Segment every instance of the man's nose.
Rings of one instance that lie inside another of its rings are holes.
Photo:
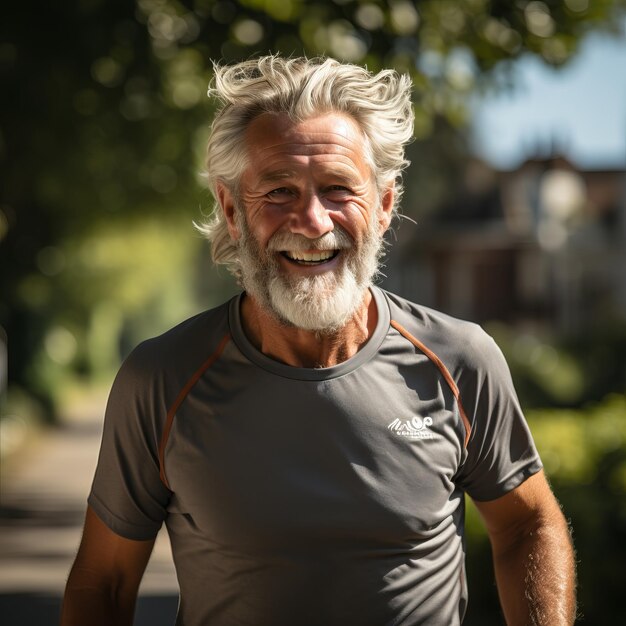
[[[328,211],[317,194],[311,193],[303,197],[298,205],[292,212],[289,223],[290,231],[296,234],[301,234],[312,239],[320,237],[334,229],[334,224],[331,219]]]

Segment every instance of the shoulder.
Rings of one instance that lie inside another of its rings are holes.
[[[205,360],[212,355],[229,332],[228,313],[230,300],[213,309],[202,312],[184,321],[160,335],[143,341],[135,347],[125,360],[118,375],[127,385],[150,383],[151,387],[164,377],[176,385],[176,380],[183,380],[200,367]]]
[[[400,332],[399,327],[416,339],[436,355],[453,374],[460,374],[467,370],[477,370],[489,368],[495,359],[499,361],[502,357],[499,349],[492,338],[476,323],[459,319],[425,306],[414,303],[389,292],[384,292],[389,303],[392,325]]]
[[[228,318],[229,302],[216,308],[206,311],[188,319],[159,336],[144,341],[137,346],[124,361],[116,376],[109,396],[105,423],[120,428],[128,429],[137,428],[143,432],[158,432],[166,418],[167,411],[187,384],[217,349],[228,333]]]

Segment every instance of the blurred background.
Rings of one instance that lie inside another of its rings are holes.
[[[191,224],[212,212],[212,201],[202,182],[203,152],[213,108],[206,96],[213,61],[232,62],[272,51],[287,54],[326,54],[376,70],[390,66],[413,76],[417,139],[410,147],[402,218],[394,225],[383,286],[413,300],[482,324],[503,348],[552,484],[571,522],[579,560],[581,624],[625,623],[622,570],[626,557],[626,177],[626,1],[555,0],[506,2],[497,0],[70,0],[60,3],[36,1],[11,5],[0,25],[1,124],[0,129],[0,442],[2,475],[0,509],[0,613],[7,624],[54,624],[68,568],[79,540],[85,501],[96,459],[106,393],[119,364],[136,343],[220,302],[237,290],[225,271],[212,268],[208,250]],[[468,568],[470,600],[467,624],[502,624],[492,577],[488,541],[471,506],[468,515]],[[176,606],[176,586],[165,538],[161,538],[143,587],[137,624],[172,624]]]

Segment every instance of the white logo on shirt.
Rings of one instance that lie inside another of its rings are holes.
[[[417,416],[410,419],[396,419],[388,425],[388,429],[395,433],[397,436],[404,437],[412,440],[423,439],[434,439],[436,436],[430,429],[433,423],[432,417],[426,417],[422,418]]]

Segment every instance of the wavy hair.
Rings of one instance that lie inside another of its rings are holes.
[[[395,180],[395,213],[402,193],[401,172],[409,163],[405,157],[405,146],[412,139],[414,118],[411,100],[411,82],[409,77],[387,69],[374,74],[359,66],[341,63],[331,58],[283,58],[276,54],[227,66],[214,65],[214,78],[207,94],[218,99],[219,106],[213,121],[207,147],[206,176],[209,188],[217,201],[217,185],[222,182],[237,198],[239,181],[246,165],[245,133],[250,122],[263,113],[286,114],[296,123],[324,113],[334,112],[348,114],[359,124],[366,141],[367,157],[381,197],[386,185]],[[226,265],[237,275],[238,263],[237,247],[229,235],[223,215],[217,204],[209,220],[195,226],[211,242],[213,262]]]

